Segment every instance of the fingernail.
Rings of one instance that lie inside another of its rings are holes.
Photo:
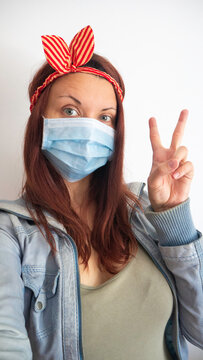
[[[176,160],[170,160],[168,163],[169,167],[172,168],[176,167],[177,163]]]
[[[176,172],[178,173],[173,174],[173,177],[176,179],[180,177],[180,173]]]

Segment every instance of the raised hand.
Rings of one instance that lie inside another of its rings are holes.
[[[186,122],[188,115],[188,110],[182,110],[177,124],[173,134],[171,144],[169,149],[163,147],[160,138],[155,118],[149,118],[150,137],[153,153],[153,159],[151,171],[148,180],[148,191],[151,204],[154,211],[162,211],[168,209],[177,205],[184,201],[188,198],[190,187],[194,172],[192,163],[186,160],[188,151],[186,147],[180,145],[184,132]]]

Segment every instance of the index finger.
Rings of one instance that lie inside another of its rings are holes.
[[[172,139],[170,147],[172,149],[177,149],[179,146],[183,137],[185,127],[188,115],[188,110],[184,109],[186,110],[182,110],[179,117],[178,122],[175,129],[173,133]]]
[[[152,117],[152,118],[149,119],[150,136],[150,138],[152,149],[153,151],[162,146],[162,145],[158,129],[156,121],[156,119]]]

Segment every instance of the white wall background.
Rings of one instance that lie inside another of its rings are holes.
[[[61,36],[69,44],[74,35],[84,26],[91,25],[94,31],[96,43],[95,51],[105,56],[116,66],[123,76],[126,87],[126,97],[124,102],[126,119],[126,137],[125,170],[126,181],[140,180],[146,182],[151,163],[151,150],[148,133],[148,119],[152,116],[156,116],[164,145],[169,145],[172,133],[181,110],[185,108],[189,109],[189,118],[183,142],[189,149],[189,159],[195,164],[195,176],[191,192],[191,203],[193,215],[197,228],[202,229],[202,211],[203,189],[201,181],[203,173],[202,151],[203,133],[203,35],[203,0],[198,0],[51,0],[0,0],[0,82],[1,86],[0,109],[0,198],[15,199],[21,187],[23,174],[22,153],[23,132],[29,113],[29,106],[27,87],[34,73],[44,60],[40,36],[44,34],[53,34]],[[199,360],[203,358],[203,351],[190,345],[190,360]]]

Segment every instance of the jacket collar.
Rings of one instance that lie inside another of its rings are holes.
[[[24,199],[21,197],[15,200],[0,200],[0,210],[7,212],[16,216],[20,218],[33,221],[33,220],[29,212],[26,207]],[[47,212],[45,210],[44,214],[47,220],[50,225],[63,231],[66,231],[63,225],[59,223],[56,219]]]

